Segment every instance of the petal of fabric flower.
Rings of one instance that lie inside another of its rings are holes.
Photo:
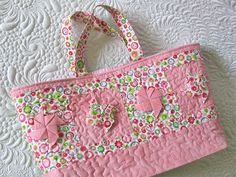
[[[161,102],[159,93],[157,89],[153,87],[147,88],[143,86],[140,90],[137,95],[137,103],[136,108],[145,112],[149,112],[153,111],[153,112],[156,118],[158,116],[160,112],[162,107],[162,103]]]
[[[46,116],[44,116],[44,120],[45,124],[46,125],[50,124],[54,119],[56,119],[55,115],[53,114],[49,114]]]
[[[58,130],[57,126],[60,125],[62,125],[66,123],[56,115],[54,113],[51,117],[50,115],[47,121],[48,121],[47,127],[48,135],[48,139],[51,146],[55,144],[59,136],[58,135]]]
[[[158,116],[162,108],[162,104],[159,93],[155,88],[152,87],[148,89],[148,93],[150,100],[150,105],[151,103],[152,110],[156,118]]]
[[[150,102],[148,94],[145,88],[143,86],[138,93],[137,97],[138,101],[138,105],[137,103],[136,108],[145,112],[149,112],[152,111],[152,106]]]
[[[58,135],[57,125],[51,124],[53,125],[48,125],[47,128],[48,132],[47,130],[48,138],[48,139],[50,146],[53,146],[56,142],[59,136]]]
[[[45,124],[43,112],[41,112],[35,116],[34,120],[34,124],[33,128],[36,129],[43,128]]]
[[[47,137],[47,132],[45,128],[40,128],[42,129],[35,129],[33,130],[32,128],[32,130],[29,134],[30,137],[36,140],[46,139]]]

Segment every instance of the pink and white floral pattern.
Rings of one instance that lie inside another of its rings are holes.
[[[208,87],[207,84],[208,80],[206,78],[203,74],[195,74],[189,73],[187,76],[187,82],[186,89],[185,91],[188,96],[192,97],[196,97],[200,96],[201,97],[203,101],[201,102],[205,103],[208,97],[209,93]]]

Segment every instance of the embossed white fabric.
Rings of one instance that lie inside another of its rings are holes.
[[[21,138],[20,125],[16,117],[15,109],[9,95],[11,88],[16,86],[69,77],[69,73],[65,71],[64,66],[67,60],[64,56],[62,42],[60,38],[60,24],[63,18],[77,10],[86,10],[91,11],[96,4],[105,3],[113,6],[126,14],[134,29],[140,41],[146,56],[154,54],[158,52],[185,44],[196,42],[201,44],[212,87],[221,121],[224,127],[229,148],[223,151],[187,165],[159,175],[161,177],[213,177],[236,177],[236,171],[236,95],[236,4],[235,0],[139,0],[99,0],[95,2],[86,0],[0,0],[0,7],[0,101],[0,176],[9,177],[25,177],[42,176],[31,155],[27,148],[27,143]],[[120,39],[112,39],[95,31],[90,38],[87,51],[87,68],[91,70],[113,66],[128,62],[128,54]],[[111,17],[104,11],[99,9],[95,13],[105,20],[112,22]]]

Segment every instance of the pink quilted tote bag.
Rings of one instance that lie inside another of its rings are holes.
[[[191,44],[145,57],[133,29],[127,19],[118,10],[106,5],[98,5],[110,13],[117,24],[119,32],[112,28],[105,22],[99,19],[92,14],[85,12],[77,12],[64,21],[61,32],[64,38],[64,43],[66,47],[66,56],[70,65],[70,69],[74,74],[73,78],[38,83],[33,85],[14,88],[11,93],[18,113],[18,118],[21,123],[23,136],[27,141],[34,157],[46,177],[86,177],[90,176],[105,177],[141,177],[152,176],[188,163],[226,148],[223,131],[218,119],[210,86],[199,44]],[[95,29],[110,36],[119,37],[124,43],[130,56],[130,63],[124,65],[92,72],[87,72],[85,65],[85,48],[90,32]],[[86,24],[78,42],[74,41],[72,35],[72,20]]]

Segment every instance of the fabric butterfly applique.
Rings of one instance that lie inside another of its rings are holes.
[[[59,136],[58,133],[58,126],[66,124],[66,122],[59,117],[58,116],[56,113],[45,114],[43,113],[45,112],[41,111],[35,116],[34,120],[34,124],[33,124],[31,132],[29,134],[30,137],[35,140],[41,140],[48,139],[48,141],[51,148],[55,143],[56,143]]]
[[[102,127],[106,128],[105,129],[107,133],[111,128],[115,121],[114,116],[114,115],[118,110],[116,107],[110,104],[97,104],[99,103],[95,100],[97,99],[93,99],[90,105],[90,110],[89,117],[86,118],[86,122],[90,125],[95,126]]]
[[[162,103],[160,97],[161,96],[157,89],[155,87],[151,87],[147,88],[146,86],[143,86],[139,91],[137,95],[137,103],[136,108],[140,110],[145,112],[149,112],[153,111],[153,112],[156,118],[159,114],[162,108]]]
[[[194,74],[190,73],[187,76],[187,83],[185,91],[187,95],[191,97],[195,97],[199,96],[201,97],[203,101],[201,102],[205,103],[207,99],[209,94],[209,90],[207,84],[208,81],[206,77],[202,74],[198,74],[192,75]]]

